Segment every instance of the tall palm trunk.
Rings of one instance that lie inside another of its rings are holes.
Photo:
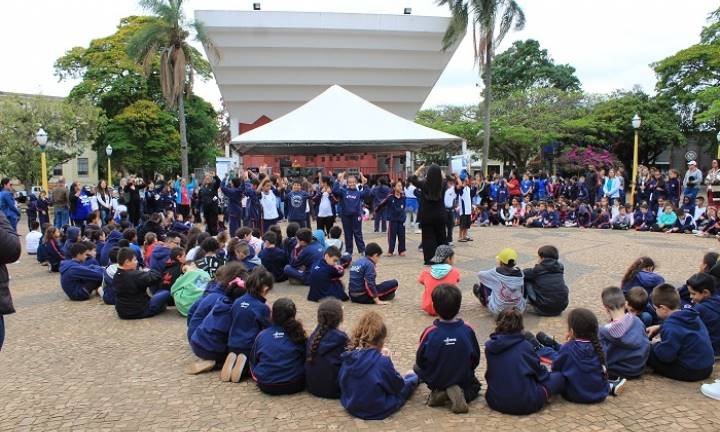
[[[189,181],[188,163],[188,147],[186,131],[186,123],[184,107],[184,95],[182,91],[178,97],[178,110],[179,130],[180,136],[181,158],[181,165],[182,177],[188,181]]]
[[[483,155],[482,166],[483,172],[486,177],[488,176],[489,158],[489,149],[491,132],[490,129],[490,109],[492,94],[491,88],[492,76],[492,70],[491,66],[492,58],[492,46],[490,42],[488,42],[488,47],[486,51],[485,68],[483,76],[484,86],[483,115],[484,120],[483,133]],[[492,35],[489,39],[492,40]]]

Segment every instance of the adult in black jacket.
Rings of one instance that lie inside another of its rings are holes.
[[[162,278],[161,274],[155,270],[145,271],[137,270],[137,261],[134,251],[129,248],[122,248],[118,253],[118,269],[113,278],[113,285],[116,295],[115,309],[120,319],[139,319],[151,317],[160,313],[165,310],[170,296],[170,291],[164,290],[157,291],[151,298],[148,294],[148,289],[157,285]]]
[[[413,185],[417,188],[415,192],[419,202],[419,206],[417,218],[422,232],[422,239],[421,237],[425,265],[430,265],[436,249],[439,245],[447,243],[445,224],[446,211],[443,201],[444,193],[443,176],[439,167],[433,164],[428,169],[425,179],[418,179],[418,173],[424,166],[419,167],[415,174],[408,179]]]
[[[0,350],[4,341],[5,332],[4,321],[4,316],[15,312],[9,288],[9,276],[6,265],[15,262],[19,259],[21,252],[21,247],[18,235],[13,229],[5,215],[0,212]]]
[[[141,218],[141,198],[140,193],[142,188],[143,190],[146,186],[141,179],[131,179],[125,187],[123,191],[125,195],[129,218],[131,222],[134,226],[138,226]]]
[[[199,191],[199,198],[206,224],[206,231],[213,236],[217,235],[218,231],[219,202],[218,191],[221,186],[221,179],[213,173],[212,176],[210,175],[205,176],[202,186]]]
[[[543,316],[554,316],[559,315],[567,308],[568,304],[569,290],[564,280],[564,268],[562,264],[558,262],[559,252],[554,246],[542,246],[538,251],[539,261],[534,268],[524,270],[525,293],[528,298],[528,302],[534,307],[534,312]]]

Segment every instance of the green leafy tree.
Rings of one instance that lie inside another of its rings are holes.
[[[673,55],[657,62],[652,65],[657,75],[658,80],[656,86],[658,94],[669,98],[681,114],[683,128],[687,131],[699,131],[717,128],[720,121],[720,57],[720,8],[709,14],[709,23],[702,31],[699,43],[679,51]]]
[[[48,134],[48,145],[46,150],[47,164],[48,168],[66,162],[72,158],[79,156],[94,139],[105,119],[101,111],[88,102],[82,101],[71,103],[58,98],[39,96],[8,96],[0,95],[0,173],[5,176],[16,178],[26,186],[36,184],[40,178],[40,149],[35,138],[38,130],[41,126]]]
[[[149,59],[145,66],[150,68],[149,74],[127,52],[129,40],[146,26],[157,21],[155,17],[141,16],[132,16],[121,19],[116,32],[109,36],[92,40],[87,47],[76,47],[69,50],[55,62],[55,73],[61,80],[72,79],[81,80],[70,92],[69,99],[74,101],[89,100],[104,111],[108,118],[112,119],[129,106],[139,101],[150,101],[165,107],[165,102],[160,81],[160,55],[156,54],[155,59]],[[218,129],[218,119],[210,104],[195,95],[189,95],[185,97],[186,111],[185,116],[189,129],[187,133],[190,150],[190,161],[193,166],[199,166],[209,163],[216,153],[216,135],[210,139],[209,134]],[[198,58],[197,63],[201,77],[210,78],[210,66],[195,49],[191,48],[192,56]],[[114,145],[112,141],[106,140],[105,129],[101,128],[93,147],[103,155],[104,149],[108,144]],[[115,152],[112,156],[118,167],[123,165],[123,154]],[[174,127],[178,127],[177,112],[172,112],[172,118],[165,117]],[[174,171],[180,168],[179,158],[178,165]]]
[[[178,144],[180,139],[175,123],[174,117],[155,102],[143,100],[133,103],[108,122],[105,138],[106,142],[113,146],[113,159],[121,161],[117,169],[138,173],[147,178],[151,178],[155,173],[172,174],[179,163],[180,153]]]
[[[212,105],[198,96],[192,95],[187,100],[186,106],[187,129],[187,137],[189,148],[189,160],[190,166],[199,167],[210,164],[214,165],[215,158],[220,155],[218,147],[216,145],[216,140],[220,132],[218,120],[218,114]]]
[[[483,96],[483,142],[482,161],[483,171],[487,174],[488,166],[491,122],[490,124],[490,109],[492,98],[492,68],[495,49],[500,44],[511,28],[518,30],[523,29],[525,22],[525,16],[523,11],[515,0],[437,0],[438,5],[447,5],[451,13],[451,20],[443,38],[443,46],[445,50],[459,42],[466,33],[469,25],[472,32],[474,52],[474,59],[479,68],[484,83]]]
[[[191,31],[194,31],[196,40],[204,44],[206,48],[218,55],[213,43],[207,35],[201,23],[187,21],[182,8],[183,0],[140,0],[140,5],[154,14],[154,19],[145,24],[128,40],[127,51],[131,58],[142,64],[146,74],[150,74],[158,53],[160,54],[159,76],[162,93],[169,108],[173,109],[177,108],[179,124],[182,176],[188,179],[188,144],[185,111],[185,98],[192,90],[193,78],[195,73],[210,75],[211,71],[208,64],[199,52],[189,45],[188,41]]]
[[[640,132],[639,163],[651,163],[668,147],[680,145],[686,141],[680,127],[680,118],[668,100],[661,97],[651,97],[637,88],[631,91],[617,91],[593,106],[587,114],[577,119],[567,121],[562,125],[565,141],[572,144],[590,145],[612,151],[627,166],[631,166],[632,162],[634,131],[630,121],[636,113],[643,119]]]
[[[416,122],[425,126],[451,134],[465,139],[469,148],[478,148],[480,143],[478,138],[478,134],[481,129],[478,120],[477,106],[444,106],[434,109],[428,109],[419,111],[416,117]],[[419,156],[428,163],[435,163],[442,166],[447,165],[450,157],[459,153],[458,149],[437,148],[435,149],[428,149],[420,152]]]
[[[524,41],[517,41],[509,48],[495,57],[493,67],[492,83],[493,91],[498,95],[509,94],[513,92],[535,88],[554,88],[566,91],[579,91],[581,87],[579,79],[575,75],[575,68],[567,64],[556,65],[546,50],[541,48],[537,40],[529,39]]]

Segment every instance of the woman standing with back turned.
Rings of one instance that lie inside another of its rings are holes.
[[[446,244],[445,217],[445,207],[443,201],[444,190],[443,185],[443,176],[439,167],[433,164],[428,169],[425,179],[418,179],[418,173],[424,166],[423,164],[408,180],[417,187],[415,193],[419,201],[419,207],[417,219],[420,225],[422,231],[421,244],[423,249],[424,265],[430,265],[436,249],[438,245]]]

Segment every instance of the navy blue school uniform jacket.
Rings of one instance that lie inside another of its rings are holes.
[[[67,231],[67,237],[64,243],[62,248],[62,252],[65,257],[71,258],[70,247],[79,241],[81,232],[80,228],[76,227],[69,227]]]
[[[443,321],[436,319],[432,326],[426,328],[421,337],[416,356],[416,363],[414,370],[421,381],[426,383],[431,390],[444,390],[453,385],[459,385],[462,389],[476,385],[475,371],[480,361],[480,349],[474,330],[460,319],[452,322]]]
[[[228,351],[228,336],[233,320],[232,312],[233,300],[223,296],[220,300],[216,301],[209,313],[205,317],[192,334],[190,338],[190,344],[198,347],[207,352],[218,353],[222,354]]]
[[[250,370],[254,380],[259,383],[266,385],[294,383],[304,381],[305,373],[304,365],[305,361],[305,344],[295,344],[282,327],[273,325],[259,333],[254,343],[250,357]]]
[[[376,274],[375,265],[368,257],[363,257],[351,265],[350,270],[349,285],[348,289],[351,296],[365,294],[370,297],[375,298],[379,295],[376,289]]]
[[[633,287],[639,286],[645,289],[650,297],[654,288],[655,287],[665,282],[664,278],[656,273],[642,270],[637,272],[635,276],[630,280],[622,285],[622,289],[625,295]]]
[[[207,285],[202,297],[195,301],[188,311],[187,318],[187,335],[189,341],[194,332],[204,319],[210,312],[217,301],[225,297],[223,286],[219,283],[215,281],[210,281]]]
[[[655,222],[655,215],[652,211],[648,211],[644,213],[641,211],[636,211],[633,215],[633,227],[637,227],[644,226],[648,227],[652,226]]]
[[[311,197],[306,191],[299,191],[297,192],[291,191],[286,193],[285,207],[286,217],[288,221],[305,222],[307,217],[306,214],[307,202]]]
[[[263,266],[273,275],[275,282],[282,282],[288,279],[284,273],[284,268],[288,263],[287,255],[282,248],[274,247],[265,247],[258,255]]]
[[[566,400],[577,403],[595,403],[604,401],[609,391],[609,385],[604,373],[603,365],[591,342],[580,340],[572,340],[562,345],[552,366],[553,371],[561,373],[565,379],[563,396]]]
[[[665,363],[677,363],[688,370],[703,370],[714,366],[714,353],[708,332],[697,311],[693,309],[683,309],[672,313],[662,324],[660,332],[661,342],[654,344],[652,350],[657,359]]]
[[[488,387],[486,393],[486,401],[491,408],[506,414],[525,415],[537,412],[545,405],[551,395],[542,384],[549,379],[550,374],[540,361],[532,346],[520,332],[512,334],[492,334],[489,340],[485,342],[485,352],[487,360],[487,370],[485,376]]]
[[[695,305],[694,308],[698,313],[702,321],[705,325],[708,331],[715,355],[716,356],[720,356],[720,296],[715,295]]]
[[[363,216],[363,206],[365,198],[369,195],[370,190],[369,188],[357,189],[351,189],[345,186],[340,186],[340,182],[336,182],[333,186],[333,193],[337,196],[340,203],[342,216]]]
[[[231,185],[233,184],[228,185],[224,180],[221,186],[221,190],[226,199],[228,215],[238,217],[242,215],[242,200],[245,188],[244,184],[240,184],[240,186],[236,188]],[[235,233],[230,233],[231,237],[235,235]]]
[[[118,267],[116,263],[106,267],[103,273],[103,287],[102,298],[104,303],[108,305],[114,305],[116,301],[116,297],[115,292],[113,285],[113,281],[114,275],[117,271]]]
[[[367,420],[378,420],[386,418],[401,408],[405,401],[400,395],[404,385],[404,379],[396,370],[390,358],[382,355],[376,348],[368,348],[349,351],[342,354],[342,363],[339,374],[339,381],[341,392],[341,404],[351,415]]]
[[[105,244],[100,252],[100,260],[99,258],[100,265],[106,266],[109,265],[109,260],[108,256],[111,249],[123,238],[123,234],[120,231],[114,230],[111,231],[106,240]],[[158,249],[157,246],[154,251]]]
[[[316,241],[312,241],[311,243],[304,247],[296,257],[289,263],[292,267],[299,270],[308,272],[317,261],[322,259],[324,254],[324,249],[323,245]]]
[[[308,281],[309,285],[308,300],[317,302],[326,297],[333,297],[346,302],[348,298],[341,280],[344,274],[344,269],[341,265],[335,266],[328,265],[324,259],[320,259],[315,264],[310,271]]]
[[[645,326],[638,316],[627,313],[623,319],[620,325],[607,324],[600,327],[599,332],[599,338],[605,352],[608,371],[611,376],[618,376],[628,378],[638,377],[643,374],[650,350],[650,342],[646,334]]]
[[[88,265],[72,259],[61,261],[60,268],[61,277],[60,280],[61,286],[63,290],[71,300],[81,301],[88,300],[91,292],[99,287],[103,280],[104,268],[96,265]]]
[[[406,217],[405,212],[406,199],[404,194],[398,197],[393,193],[391,193],[380,202],[379,202],[375,209],[376,212],[385,209],[387,220],[395,222],[404,222]]]
[[[312,347],[315,343],[315,339],[318,333],[317,327],[308,340],[306,346],[305,380],[307,390],[313,395],[319,397],[336,399],[340,398],[340,388],[338,380],[338,376],[341,364],[341,356],[346,350],[348,342],[348,336],[343,332],[337,329],[329,329],[323,336],[317,345],[315,353],[311,356]]]
[[[253,296],[252,294],[247,293],[235,300],[232,306],[232,324],[228,338],[228,347],[230,352],[249,354],[253,346],[255,339],[260,331],[270,326],[270,308],[266,303],[266,299]]]

